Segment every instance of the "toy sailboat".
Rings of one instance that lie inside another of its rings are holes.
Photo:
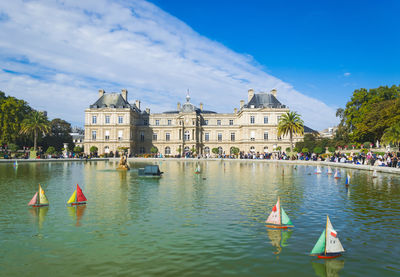
[[[67,204],[75,205],[86,204],[86,202],[87,200],[78,184],[77,183],[77,188],[73,193],[69,200],[68,200]]]
[[[335,179],[337,179],[341,178],[340,174],[336,168],[336,170],[334,176]]]
[[[333,172],[332,171],[331,167],[328,167],[327,173],[328,175],[332,175]]]
[[[341,253],[345,251],[342,246],[337,236],[337,232],[334,230],[329,218],[329,216],[327,216],[326,228],[325,228],[311,252],[310,255],[314,256],[318,256],[318,258],[323,259],[328,259],[335,258],[341,256]]]
[[[317,167],[315,174],[321,174],[322,170],[321,172],[321,168],[322,167],[318,166]]]
[[[28,206],[37,207],[49,206],[49,202],[46,196],[44,191],[39,184],[39,190],[35,194],[31,200],[28,204]]]
[[[278,196],[278,200],[276,204],[272,209],[272,211],[266,221],[266,226],[270,228],[274,228],[285,229],[289,227],[294,227],[290,219],[284,210],[280,205],[280,199]]]
[[[195,174],[199,174],[201,171],[200,165],[198,164],[195,170]]]
[[[375,178],[379,177],[377,175],[377,171],[375,170],[374,169],[372,177]]]

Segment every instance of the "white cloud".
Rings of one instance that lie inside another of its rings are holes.
[[[48,110],[50,116],[83,123],[83,111],[97,99],[97,92],[101,87],[107,91],[118,91],[122,88],[128,88],[130,101],[139,99],[153,110],[159,112],[175,108],[177,100],[183,102],[186,90],[190,89],[193,103],[203,102],[206,109],[222,112],[231,112],[234,107],[238,107],[241,99],[247,100],[247,90],[252,87],[257,91],[268,91],[276,87],[280,101],[300,113],[310,127],[321,129],[336,123],[335,109],[316,99],[304,95],[297,91],[290,85],[267,73],[249,56],[236,53],[222,45],[198,34],[184,23],[150,3],[142,1],[122,2],[112,2],[104,0],[53,2],[55,1],[16,1],[0,2],[0,13],[4,15],[0,19],[0,59],[2,66],[0,72],[0,89],[11,95],[25,99],[35,107]]]
[[[351,75],[351,73],[349,72],[347,72],[343,74],[345,75],[343,76],[347,77]]]

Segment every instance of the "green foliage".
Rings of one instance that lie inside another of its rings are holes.
[[[18,149],[19,148],[18,145],[14,144],[15,143],[11,143],[9,144],[8,145],[8,149],[12,151],[12,152],[16,152]]]
[[[389,144],[399,145],[400,141],[400,122],[397,122],[396,124],[386,129],[385,130],[383,135],[381,139],[384,143]]]
[[[284,150],[287,152],[290,152],[291,151],[290,147],[288,147]],[[295,151],[297,150],[292,149]]]
[[[79,154],[83,152],[83,148],[79,146],[75,146],[73,150],[73,152]]]
[[[190,151],[193,153],[196,153],[197,151],[195,147],[192,147]]]
[[[217,154],[219,154],[219,149],[217,148],[212,148],[212,153]]]
[[[154,146],[152,146],[150,150],[150,152],[154,154],[158,153],[158,148]]]
[[[336,147],[330,146],[328,147],[328,151],[332,153],[335,152],[336,149],[334,148]]]
[[[75,145],[74,145],[72,137],[70,134],[72,130],[71,125],[71,124],[66,121],[59,118],[55,118],[57,119],[53,119],[50,123],[50,128],[49,132],[47,136],[43,138],[43,145],[44,147],[49,146],[54,146],[58,152],[59,151],[63,148],[64,143],[68,143],[68,150],[72,151]]]
[[[323,148],[319,146],[318,146],[314,148],[313,151],[314,153],[319,154],[323,153]]]
[[[308,153],[309,151],[309,149],[305,147],[306,148],[303,148],[301,152],[304,153]]]
[[[295,112],[286,112],[288,113],[282,115],[278,123],[278,136],[285,135],[289,134],[291,152],[292,152],[293,144],[293,135],[303,135],[304,131],[304,124],[302,119],[301,121],[300,115]]]
[[[236,147],[231,147],[230,152],[231,154],[236,155],[240,152],[240,149]]]
[[[277,151],[281,151],[282,147],[281,149],[281,146],[277,146],[276,149]]]
[[[46,151],[47,154],[54,154],[56,151],[55,147],[51,146],[49,146]]]
[[[365,148],[370,148],[371,147],[371,143],[369,142],[364,142],[364,144],[363,144]]]
[[[35,111],[33,111],[28,118],[24,119],[21,125],[20,134],[31,135],[33,134],[34,140],[34,148],[36,151],[37,147],[37,139],[44,134],[48,133],[50,129],[50,125],[48,121],[46,116],[41,112]]]
[[[22,136],[19,134],[23,120],[29,116],[32,110],[26,102],[10,96],[5,96],[4,92],[0,92],[0,144],[8,144],[13,143],[17,144],[21,146],[29,144],[29,138],[26,136]]]
[[[91,148],[90,146],[90,153],[97,153],[98,152],[98,148],[96,146],[92,146]]]
[[[179,146],[177,150],[180,155],[182,151],[182,150],[181,146]]]

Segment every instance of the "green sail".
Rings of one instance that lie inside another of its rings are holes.
[[[285,225],[293,225],[290,219],[282,207],[281,208],[282,224]]]
[[[318,240],[311,252],[310,255],[314,255],[324,253],[325,251],[325,238],[326,240],[325,234],[325,230],[324,230]]]

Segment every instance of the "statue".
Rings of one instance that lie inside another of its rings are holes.
[[[122,170],[128,170],[130,169],[128,164],[127,161],[127,157],[124,155],[122,155],[118,166],[117,169]]]

